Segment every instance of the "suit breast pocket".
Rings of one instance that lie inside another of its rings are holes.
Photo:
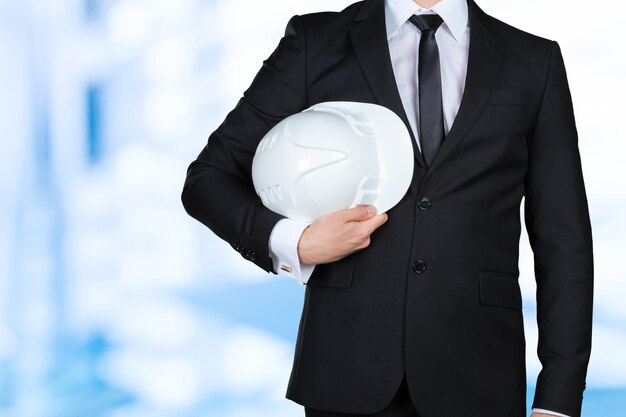
[[[520,139],[524,138],[530,125],[532,113],[531,109],[526,103],[526,97],[521,90],[512,90],[496,89],[491,91],[478,120],[473,129],[482,140],[489,140],[493,141],[495,146],[502,145],[519,145],[523,144]],[[513,140],[510,144],[502,138],[507,138]]]
[[[522,311],[522,297],[517,275],[503,272],[480,270],[478,272],[479,294],[479,301],[481,305],[504,307]]]
[[[497,89],[493,90],[487,100],[487,104],[494,105],[517,105],[522,104],[523,100],[522,92],[518,90],[507,90]]]
[[[354,271],[354,267],[356,262],[356,252],[334,262],[316,265],[306,285],[313,287],[324,287],[345,288],[349,288],[352,283]]]

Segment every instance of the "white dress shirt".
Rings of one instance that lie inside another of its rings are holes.
[[[387,37],[393,71],[404,109],[420,150],[419,136],[418,103],[418,73],[419,45],[421,33],[417,27],[407,20],[414,14],[437,14],[442,18],[443,22],[435,34],[439,51],[440,61],[444,123],[444,130],[447,134],[455,118],[459,108],[464,89],[467,67],[469,47],[469,25],[467,4],[466,0],[441,0],[430,8],[423,8],[412,0],[385,0],[385,16]],[[285,218],[277,222],[270,236],[269,251],[277,274],[290,276],[302,284],[306,284],[316,265],[304,265],[299,262],[297,245],[303,231],[310,223]],[[564,417],[570,416],[549,410],[534,408],[531,411]]]

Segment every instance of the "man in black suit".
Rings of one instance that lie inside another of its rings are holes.
[[[283,216],[266,209],[252,187],[251,162],[258,142],[276,123],[319,102],[340,100],[375,103],[385,106],[402,118],[413,139],[416,162],[412,182],[404,198],[385,214],[369,216],[362,206],[318,218],[303,235],[298,250],[301,262],[317,264],[308,281],[287,397],[305,406],[307,416],[523,417],[526,413],[525,343],[518,264],[521,202],[524,196],[524,218],[534,256],[537,287],[538,355],[542,364],[533,401],[534,414],[580,416],[591,345],[593,282],[592,235],[572,103],[562,54],[557,42],[526,33],[484,13],[473,0],[466,0],[470,33],[466,80],[459,109],[443,140],[433,147],[435,135],[421,137],[420,148],[395,81],[385,29],[385,0],[363,0],[340,11],[292,16],[281,40],[241,98],[188,169],[181,200],[187,212],[265,271],[276,273],[268,248],[270,233]],[[441,106],[422,107],[421,123],[440,130]],[[420,95],[440,89],[438,83],[427,85],[420,80]],[[420,149],[437,149],[427,159]],[[423,103],[433,103],[436,96],[425,96]],[[434,63],[433,54],[422,61]]]

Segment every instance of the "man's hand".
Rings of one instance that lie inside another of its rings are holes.
[[[298,243],[298,256],[302,264],[317,264],[333,262],[369,246],[371,233],[387,221],[388,217],[386,213],[376,215],[376,207],[369,205],[358,205],[350,209],[336,211],[319,217],[312,224],[305,228]]]

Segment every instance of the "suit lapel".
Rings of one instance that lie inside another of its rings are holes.
[[[415,158],[424,168],[426,165],[418,147],[403,106],[396,83],[390,56],[387,39],[383,0],[365,0],[354,20],[360,22],[350,30],[354,51],[365,78],[378,104],[388,108],[396,113],[404,122],[411,136]]]
[[[502,47],[499,42],[491,33],[486,25],[486,16],[473,0],[468,0],[468,6],[470,30],[470,36],[467,71],[463,95],[458,112],[449,131],[434,158],[428,170],[431,174],[461,142],[473,126],[484,107],[497,79],[497,75],[500,69],[502,54]]]
[[[464,90],[459,109],[454,121],[439,150],[427,171],[431,174],[460,143],[474,125],[495,85],[502,58],[502,48],[499,42],[490,32],[485,22],[486,16],[473,0],[468,0],[468,16],[470,27],[470,36],[467,73]],[[354,20],[360,22],[350,30],[354,51],[369,86],[378,104],[385,106],[395,112],[405,123],[413,141],[415,159],[426,169],[426,165],[422,155],[417,146],[400,97],[393,71],[387,42],[384,11],[384,0],[365,0]]]

